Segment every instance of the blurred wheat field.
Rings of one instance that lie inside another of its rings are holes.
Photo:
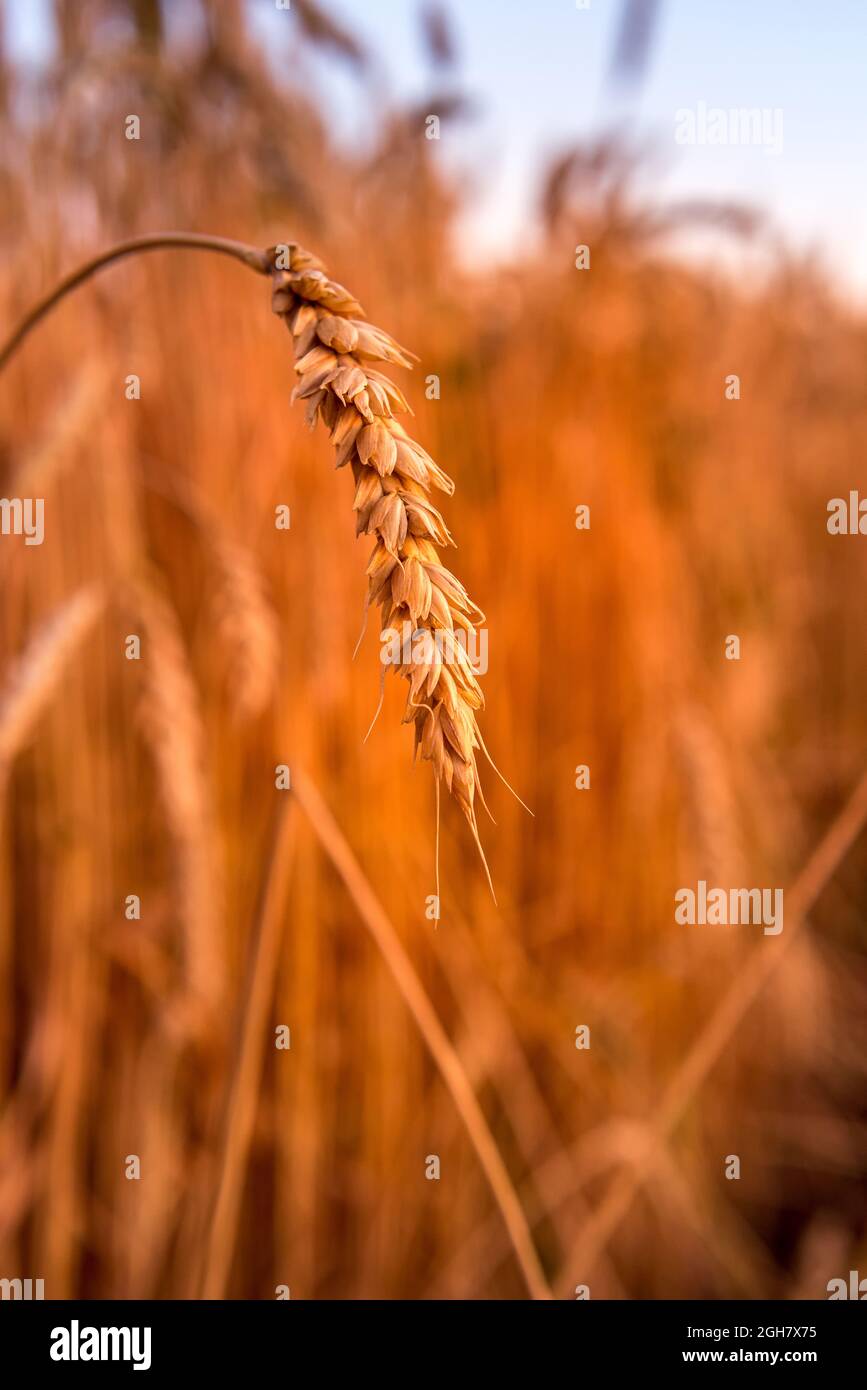
[[[525,1297],[527,1284],[473,1141],[384,955],[302,804],[274,784],[283,763],[317,789],[418,976],[483,1113],[553,1294],[621,1298],[824,1298],[827,1281],[867,1260],[864,889],[867,852],[855,822],[795,899],[784,933],[676,926],[672,895],[685,883],[794,886],[867,768],[862,547],[826,532],[826,503],[860,484],[866,423],[867,324],[806,264],[771,245],[769,273],[749,287],[684,263],[632,193],[628,163],[614,143],[549,171],[537,245],[497,272],[470,274],[454,246],[462,186],[440,170],[417,112],[385,108],[367,154],[337,149],[311,79],[310,54],[324,45],[375,90],[369,55],[319,7],[297,0],[291,67],[275,74],[241,0],[184,0],[188,33],[165,27],[157,0],[55,0],[58,57],[40,77],[3,65],[1,321],[5,332],[61,274],[123,237],[180,227],[266,246],[292,238],[312,247],[381,325],[420,357],[414,373],[395,373],[415,412],[414,436],[457,482],[447,508],[461,579],[486,612],[490,660],[482,725],[490,751],[535,816],[487,778],[495,824],[482,828],[497,906],[461,813],[444,798],[441,832],[442,919],[433,923],[435,804],[430,768],[415,766],[396,681],[368,743],[380,672],[374,619],[355,660],[369,543],[355,540],[350,482],[292,397],[292,346],[269,310],[268,287],[228,260],[162,251],[115,267],[61,304],[0,377],[2,496],[45,498],[45,544],[0,536],[0,1276],[44,1277],[47,1297],[274,1298],[494,1298]],[[593,242],[592,272],[575,270],[575,242]],[[142,112],[142,139],[123,138],[126,115]],[[742,660],[724,659],[730,633],[741,636]],[[729,1154],[741,1156],[741,1181],[724,1179]],[[725,399],[728,374],[740,375],[741,399]],[[577,766],[590,766],[591,790],[576,790]]]

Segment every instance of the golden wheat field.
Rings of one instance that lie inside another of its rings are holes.
[[[169,247],[118,260],[57,303],[0,372],[2,498],[44,500],[43,543],[27,545],[5,500],[0,569],[0,1277],[41,1277],[51,1298],[439,1299],[576,1298],[825,1298],[829,1278],[867,1266],[865,1029],[867,873],[867,649],[863,640],[867,542],[828,533],[827,502],[859,487],[867,432],[867,318],[759,221],[720,208],[717,234],[764,256],[766,272],[748,281],[677,255],[678,225],[641,200],[621,138],[587,139],[540,169],[536,237],[501,266],[469,268],[455,230],[467,189],[424,136],[424,112],[377,98],[377,66],[327,5],[294,0],[292,62],[276,69],[242,0],[182,0],[168,24],[157,0],[54,0],[55,56],[37,75],[2,61],[0,338],[64,275],[123,239],[180,230],[291,252],[259,275],[228,257]],[[454,620],[484,628],[489,662],[478,677],[427,657],[394,673],[380,663],[380,626],[401,618],[434,634]],[[697,886],[784,890],[784,930],[678,922],[674,894]],[[308,65],[324,56],[368,84],[376,125],[363,151],[340,145]],[[446,62],[448,34],[431,13],[427,40]],[[577,242],[593,246],[590,274],[576,268]]]

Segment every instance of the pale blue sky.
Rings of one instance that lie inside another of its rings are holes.
[[[660,196],[703,196],[753,201],[767,210],[798,245],[815,247],[822,260],[867,296],[867,220],[864,189],[867,140],[867,0],[665,0],[651,67],[638,99],[618,106],[605,82],[622,0],[592,0],[589,9],[578,8],[573,0],[452,0],[450,7],[460,45],[462,86],[479,101],[479,119],[447,129],[440,146],[443,157],[472,174],[474,190],[466,237],[478,259],[508,255],[532,221],[540,174],[548,154],[621,118],[658,153],[652,176]],[[421,97],[429,88],[414,0],[329,0],[331,10],[368,39],[382,61],[384,97]],[[756,107],[782,110],[783,148],[778,154],[755,147],[682,146],[674,142],[675,111],[703,102],[708,107]],[[336,99],[342,138],[364,140],[371,127],[367,114],[372,92],[331,64],[319,66],[318,78]],[[19,46],[37,55],[45,38],[45,0],[9,0]],[[281,27],[292,22],[269,0],[253,0],[261,20],[279,49]]]
[[[605,80],[621,11],[621,0],[591,0],[590,9],[578,9],[573,0],[464,0],[450,5],[463,56],[461,72],[466,88],[479,98],[482,118],[448,136],[460,165],[478,170],[476,210],[470,226],[481,251],[508,252],[531,217],[544,155],[621,118],[659,153],[654,176],[661,194],[741,199],[758,202],[799,245],[814,247],[825,262],[867,295],[867,176],[867,0],[664,0],[650,68],[637,101],[615,101]],[[378,51],[386,54],[390,83],[400,94],[422,94],[426,83],[415,6],[410,0],[336,0],[332,8],[370,35]],[[782,109],[783,149],[778,155],[753,147],[685,146],[674,143],[675,111],[703,102],[708,106]]]

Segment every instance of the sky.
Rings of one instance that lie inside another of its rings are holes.
[[[651,63],[637,96],[617,96],[606,79],[624,0],[451,0],[449,6],[459,46],[461,85],[477,103],[476,119],[442,128],[441,157],[465,174],[473,190],[463,230],[474,257],[482,261],[508,259],[533,227],[542,173],[551,155],[616,123],[652,150],[652,193],[660,198],[699,197],[745,201],[766,211],[792,244],[811,252],[862,300],[867,298],[867,215],[865,209],[867,130],[867,0],[663,0]],[[430,91],[430,72],[421,41],[416,0],[325,0],[332,12],[369,41],[382,66],[377,78],[383,101],[420,98]],[[332,62],[319,65],[317,79],[333,102],[342,139],[363,143],[374,126],[369,117],[371,89]],[[730,142],[684,144],[676,139],[678,112],[699,113],[748,107],[765,113],[764,141],[734,144],[732,125],[716,127]],[[36,58],[46,43],[48,0],[9,0],[14,43],[18,51]],[[280,27],[292,22],[273,0],[253,0],[258,23],[280,46]]]
[[[570,0],[454,0],[450,7],[460,44],[463,85],[478,99],[481,115],[473,125],[443,136],[458,147],[454,156],[476,173],[475,206],[471,215],[472,241],[482,255],[508,255],[520,243],[537,204],[541,170],[550,154],[615,123],[622,123],[653,151],[654,182],[661,196],[746,200],[771,213],[775,224],[800,248],[808,250],[867,297],[867,79],[867,0],[664,0],[650,66],[638,96],[628,101],[615,95],[607,78],[623,0],[591,0],[587,9]],[[377,50],[386,53],[393,90],[406,95],[423,93],[427,86],[415,5],[409,0],[336,0],[332,9],[371,37]],[[782,147],[778,152],[755,146],[680,144],[675,140],[676,112],[700,107],[766,109],[769,132],[782,128]]]

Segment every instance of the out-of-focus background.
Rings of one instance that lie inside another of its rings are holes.
[[[370,741],[361,743],[378,698],[377,634],[370,630],[354,662],[368,547],[355,539],[349,482],[292,403],[291,342],[269,309],[267,285],[228,260],[162,251],[112,268],[58,308],[0,377],[2,496],[45,498],[44,544],[0,536],[0,1278],[44,1278],[47,1297],[275,1297],[519,1297],[527,1291],[512,1243],[466,1130],[383,957],[303,814],[281,835],[277,764],[304,771],[330,808],[409,955],[475,1090],[553,1292],[618,1298],[825,1297],[828,1280],[867,1268],[864,842],[836,855],[806,918],[765,939],[759,928],[678,926],[672,900],[680,886],[791,887],[867,766],[866,540],[827,534],[827,502],[865,484],[867,338],[854,161],[858,6],[627,4],[367,4],[225,0],[6,0],[0,73],[3,334],[57,277],[121,237],[165,228],[219,233],[258,245],[302,241],[420,361],[406,389],[416,437],[457,482],[446,516],[460,547],[449,562],[488,616],[485,739],[536,818],[496,788],[484,839],[499,903],[495,907],[461,813],[443,804],[440,923],[425,915],[434,886],[434,792],[428,766],[415,767],[394,681]],[[675,111],[701,106],[766,111],[752,143],[677,142]],[[261,962],[263,903],[278,881],[275,959]]]

